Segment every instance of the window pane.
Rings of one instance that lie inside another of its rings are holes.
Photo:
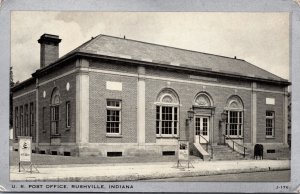
[[[266,111],[266,136],[274,136],[274,117],[275,113],[272,111]]]
[[[113,106],[113,101],[107,100],[107,106]]]
[[[114,130],[114,133],[119,133],[119,127],[120,123],[118,122],[113,124],[115,124],[114,128],[115,126]]]
[[[43,106],[42,115],[42,126],[43,132],[45,129],[45,112],[46,108],[44,107]]]
[[[15,127],[18,128],[18,113],[19,115],[18,111],[18,107],[16,107],[15,110]]]
[[[227,116],[228,117],[229,117],[227,121],[228,121],[228,124],[226,124],[226,129],[225,133],[227,136],[227,131],[229,131],[229,135],[233,135],[234,136],[238,135],[242,135],[242,127],[243,113],[240,111],[228,111]]]
[[[172,121],[162,121],[162,134],[172,134]]]
[[[177,132],[177,124],[178,124],[176,120],[174,123],[174,133],[176,136]]]
[[[55,111],[55,120],[59,120],[59,107],[57,105],[55,108],[56,113]]]
[[[239,113],[239,123],[242,123],[242,114],[244,113],[240,112]]]
[[[58,128],[59,112],[59,106],[52,106],[51,109],[51,134],[58,134]]]
[[[272,117],[273,116],[273,112],[269,111],[267,111],[266,114],[266,116],[268,116]]]
[[[120,100],[107,100],[107,112],[106,132],[109,133],[120,133],[120,120],[121,110],[119,109],[114,108],[116,107],[121,107],[121,103]]]
[[[169,106],[156,106],[156,134],[160,134],[158,133],[165,134],[170,134],[168,135],[177,134],[178,132],[178,109],[177,107]]]
[[[174,120],[177,121],[178,119],[178,115],[177,117],[178,113],[177,109],[178,111],[177,107],[174,107]]]
[[[106,125],[106,132],[109,133],[110,133],[110,123],[107,122]]]
[[[160,118],[160,106],[156,106],[156,119],[159,120]]]
[[[200,119],[198,116],[195,120],[195,126],[196,126],[195,130],[195,134],[198,135],[200,134]]]
[[[107,106],[112,107],[120,107],[120,100],[107,100]]]
[[[33,103],[30,103],[30,125],[33,126],[34,124],[34,116]]]
[[[70,102],[67,102],[66,105],[66,126],[69,127],[70,125]]]
[[[206,136],[207,134],[207,118],[203,118],[203,129],[202,134]]]

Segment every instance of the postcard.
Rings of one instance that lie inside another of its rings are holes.
[[[239,192],[299,192],[299,152],[297,139],[299,88],[299,30],[300,4],[296,1],[203,1],[79,1],[21,1],[12,0],[1,2],[1,75],[1,141],[1,161],[0,190],[6,192]]]

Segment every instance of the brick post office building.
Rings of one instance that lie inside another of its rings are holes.
[[[208,144],[216,149],[224,140],[231,146],[230,142],[235,141],[239,145],[246,147],[248,153],[253,154],[254,144],[263,144],[266,157],[279,157],[288,150],[287,137],[288,133],[287,94],[288,81],[241,59],[227,57],[181,49],[110,36],[100,35],[86,42],[61,58],[58,55],[60,39],[57,35],[43,34],[38,41],[41,47],[40,54],[40,68],[33,73],[31,78],[17,85],[13,89],[14,136],[16,140],[20,136],[33,136],[33,149],[36,153],[80,156],[85,155],[97,155],[101,156],[120,155],[152,155],[177,154],[178,140],[189,140],[191,153],[200,152],[200,156],[212,154],[204,147]],[[18,149],[16,143],[13,148]]]

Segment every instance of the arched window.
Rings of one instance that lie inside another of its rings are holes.
[[[235,96],[231,96],[227,101],[225,109],[227,114],[226,123],[226,129],[225,134],[230,136],[237,137],[243,137],[243,112],[244,108],[243,103],[240,97],[233,95]]]
[[[51,100],[51,108],[50,106],[51,112],[51,135],[58,135],[59,133],[59,112],[60,98],[60,94],[58,89],[56,88],[55,87],[52,93]]]
[[[199,95],[198,93],[194,101],[194,105],[201,106],[209,107],[213,106],[213,103],[209,95],[204,92],[200,92]]]
[[[170,89],[163,89],[159,94],[156,101],[156,132],[157,136],[177,136],[178,134],[178,125],[179,115],[178,117],[179,109],[179,100],[178,96],[174,90]]]

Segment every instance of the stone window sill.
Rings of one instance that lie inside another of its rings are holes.
[[[120,134],[106,134],[106,137],[113,138],[122,138],[122,135]]]
[[[179,138],[179,136],[177,135],[156,135],[156,138]]]
[[[275,137],[273,136],[266,136],[266,139],[275,139]]]

